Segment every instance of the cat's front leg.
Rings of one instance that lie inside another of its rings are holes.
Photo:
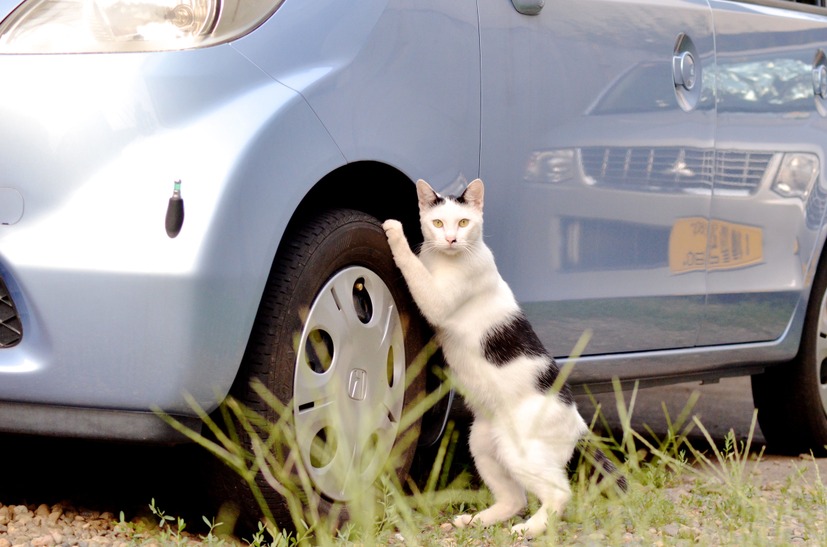
[[[398,220],[390,219],[384,222],[382,226],[384,230],[390,247],[395,260],[398,262],[400,258],[408,254],[413,254],[409,244],[405,236],[402,224]]]
[[[411,280],[417,276],[422,274],[424,267],[411,249],[409,244],[404,234],[402,225],[399,221],[392,219],[384,221],[383,226],[395,262],[410,286]]]
[[[447,312],[444,295],[439,291],[435,290],[436,284],[432,275],[419,258],[411,249],[403,230],[402,225],[398,220],[391,219],[384,221],[383,226],[395,263],[400,270],[416,303],[426,319],[431,325],[437,327],[441,325]]]

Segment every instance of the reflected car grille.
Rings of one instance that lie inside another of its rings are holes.
[[[718,150],[716,158],[716,175],[715,184],[716,189],[737,190],[742,190],[752,193],[758,189],[766,173],[774,154],[770,152],[751,152]]]
[[[7,348],[16,345],[22,339],[22,325],[13,301],[5,284],[0,278],[0,348]]]
[[[581,150],[581,160],[585,175],[597,186],[637,191],[675,193],[709,190],[715,182],[715,189],[752,193],[757,190],[770,163],[774,153],[760,152],[728,151],[715,151],[689,148],[662,148],[586,147]]]

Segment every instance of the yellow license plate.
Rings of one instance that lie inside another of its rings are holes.
[[[763,262],[763,228],[713,219],[711,221],[702,217],[689,217],[676,220],[671,230],[669,242],[669,268],[672,273],[682,273],[701,270],[721,270],[741,268]]]

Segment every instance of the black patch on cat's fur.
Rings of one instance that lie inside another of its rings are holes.
[[[435,206],[443,204],[445,201],[445,197],[435,193],[433,199],[430,204],[430,207],[435,207]]]
[[[485,357],[490,362],[498,366],[502,366],[518,357],[525,355],[530,356],[548,356],[547,352],[523,313],[519,313],[510,320],[491,329],[484,337],[482,342]]]
[[[465,204],[466,202],[464,198],[464,194],[460,196],[448,195],[450,196],[443,196],[437,195],[432,203],[432,207],[443,203],[447,200],[449,200],[459,204]]]
[[[536,388],[542,393],[548,392],[554,384],[559,374],[559,369],[554,360],[548,353],[526,317],[523,313],[519,313],[510,320],[491,329],[484,337],[482,342],[485,359],[497,366],[503,366],[521,356],[545,357],[548,364],[544,371],[536,379]],[[565,383],[560,388],[559,396],[564,403],[569,404],[573,403],[573,395],[569,386]]]
[[[559,369],[553,358],[549,356],[547,367],[537,379],[537,386],[540,392],[547,393],[554,385],[557,380],[559,373]],[[563,403],[570,405],[574,403],[573,393],[568,383],[564,383],[560,386],[558,395]]]
[[[446,200],[450,200],[455,202],[459,204],[466,204],[467,202],[464,197],[465,192],[459,196],[450,195],[446,196],[443,196],[434,192],[433,197],[428,206],[433,207],[443,204]]]

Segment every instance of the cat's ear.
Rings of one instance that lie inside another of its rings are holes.
[[[481,179],[476,179],[470,183],[461,196],[462,200],[475,208],[481,212],[482,212],[484,199],[484,186]]]
[[[419,179],[416,184],[417,193],[419,202],[420,209],[426,209],[431,207],[437,203],[440,199],[440,197],[426,181]]]

